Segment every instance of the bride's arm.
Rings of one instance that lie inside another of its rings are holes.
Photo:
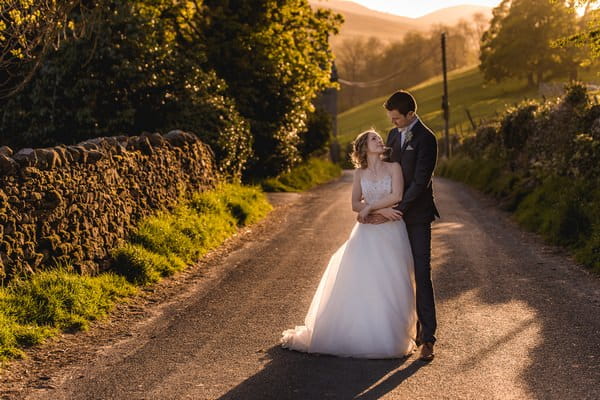
[[[359,212],[363,210],[367,206],[362,200],[362,190],[360,182],[360,176],[361,172],[359,169],[355,169],[354,174],[353,186],[352,191],[352,210],[355,212]]]
[[[390,166],[392,174],[392,192],[388,195],[380,199],[372,204],[367,205],[368,213],[381,209],[389,207],[394,205],[402,200],[404,182],[403,181],[403,177],[401,167],[399,163],[393,162]],[[363,208],[362,212],[367,214],[367,210]]]

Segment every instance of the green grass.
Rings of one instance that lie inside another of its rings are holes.
[[[103,273],[93,277],[79,275],[66,267],[34,274],[27,279],[15,280],[0,288],[0,362],[24,356],[23,349],[41,343],[46,339],[62,332],[72,332],[88,329],[90,321],[105,317],[117,302],[135,294],[139,286],[148,285],[185,268],[213,249],[220,245],[241,227],[254,223],[263,218],[272,208],[259,188],[227,183],[213,190],[194,194],[187,200],[182,201],[172,212],[161,212],[142,220],[125,244],[113,250],[113,272]]]
[[[140,222],[127,243],[113,251],[115,270],[136,284],[145,285],[158,281],[162,277],[172,275],[176,272],[197,261],[209,251],[219,246],[239,228],[256,222],[261,219],[272,209],[260,188],[231,184],[219,186],[216,190],[193,194],[191,199],[182,203],[171,212],[163,212],[144,219]]]
[[[600,189],[584,179],[575,180],[570,178],[550,176],[536,186],[532,186],[521,176],[503,170],[502,166],[490,160],[472,159],[465,156],[457,156],[447,160],[442,160],[436,171],[439,175],[467,183],[482,191],[498,198],[505,209],[514,213],[514,217],[521,226],[540,235],[550,243],[567,247],[572,251],[578,261],[597,273],[600,273],[600,210],[597,206],[600,202]]]
[[[82,276],[64,268],[34,274],[28,280],[15,280],[0,289],[0,361],[23,356],[22,348],[28,347],[41,343],[47,338],[55,335],[60,331],[71,332],[88,329],[90,321],[105,317],[117,300],[134,294],[137,290],[122,277],[112,273],[105,273],[94,277]]]
[[[448,76],[448,84],[450,108],[450,123],[451,133],[460,126],[465,134],[472,130],[465,109],[469,110],[474,120],[478,123],[480,119],[487,119],[495,116],[496,112],[502,112],[509,105],[519,102],[525,97],[532,98],[537,97],[537,89],[527,89],[522,81],[512,80],[498,84],[488,84],[484,83],[482,74],[477,67],[450,72]],[[339,115],[339,141],[343,148],[354,139],[361,132],[370,128],[375,128],[385,136],[392,126],[382,105],[388,96],[384,96],[370,101],[346,111]],[[408,89],[415,97],[418,105],[417,112],[426,125],[439,135],[443,134],[444,124],[441,106],[441,101],[443,90],[442,77],[438,76]]]
[[[312,158],[307,162],[295,167],[290,171],[274,178],[270,178],[265,180],[261,183],[263,190],[273,192],[294,192],[307,190],[320,184],[322,184],[340,176],[342,171],[341,167],[328,161],[316,158]]]

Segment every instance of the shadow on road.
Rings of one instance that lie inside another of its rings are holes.
[[[513,358],[525,356],[519,376],[535,398],[598,398],[597,385],[600,380],[600,315],[598,281],[583,272],[563,254],[541,243],[534,235],[521,232],[508,222],[492,201],[486,200],[463,186],[451,189],[456,183],[439,179],[436,184],[442,188],[439,203],[448,205],[443,220],[434,226],[433,233],[440,255],[433,275],[437,302],[441,305],[451,302],[466,302],[457,318],[466,321],[475,321],[471,313],[487,309],[490,313],[477,316],[482,323],[471,326],[472,330],[464,333],[466,341],[483,337],[478,348],[473,346],[471,355],[466,354],[460,365],[461,369],[479,368],[487,363],[492,356]],[[452,208],[452,203],[461,204]]]
[[[378,399],[395,388],[425,365],[414,357],[402,359],[384,360],[371,360],[312,355],[291,351],[275,346],[268,350],[265,356],[268,361],[262,370],[249,378],[219,398],[219,400],[256,399],[353,399],[367,400]]]

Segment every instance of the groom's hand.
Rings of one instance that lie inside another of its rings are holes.
[[[359,222],[369,224],[379,224],[383,223],[388,222],[388,219],[383,216],[379,214],[370,214],[361,221],[360,219]]]
[[[403,214],[399,211],[390,207],[389,208],[379,209],[376,213],[384,217],[388,220],[393,221],[398,221],[402,219]]]

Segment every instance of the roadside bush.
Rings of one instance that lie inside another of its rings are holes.
[[[534,112],[538,109],[539,105],[533,102],[527,102],[515,108],[508,110],[501,123],[500,129],[500,133],[502,140],[502,144],[506,149],[513,150],[520,150],[526,142],[534,124]]]
[[[581,182],[575,183],[566,178],[553,177],[548,179],[524,198],[517,208],[515,214],[517,221],[530,230],[539,232],[549,241],[554,244],[567,245],[573,246],[586,241],[591,232],[591,220],[582,207],[585,203],[585,193],[589,188]]]
[[[467,183],[498,198],[503,208],[513,212],[518,222],[528,229],[539,233],[549,242],[570,247],[580,262],[600,273],[600,252],[598,245],[600,234],[600,113],[600,107],[591,104],[583,86],[574,84],[567,88],[567,94],[562,98],[541,104],[529,101],[508,110],[500,124],[484,127],[478,130],[475,137],[465,140],[457,151],[458,155],[439,164],[437,174]],[[498,143],[498,136],[503,139]]]
[[[310,113],[308,117],[306,132],[300,135],[300,143],[298,147],[301,156],[303,160],[307,160],[312,156],[320,156],[326,154],[332,137],[332,119],[331,115],[321,108],[317,108],[314,112]]]
[[[207,65],[216,70],[218,75],[226,81],[228,96],[235,99],[238,110],[250,123],[253,139],[253,157],[246,171],[246,178],[257,179],[275,176],[289,169],[302,160],[298,149],[300,135],[306,131],[307,118],[313,107],[312,102],[322,91],[334,85],[331,81],[331,68],[333,57],[328,41],[329,36],[337,32],[342,17],[326,9],[313,10],[308,0],[288,0],[268,1],[242,0],[232,1],[206,0],[201,3],[203,11],[193,15],[193,22],[198,29],[192,36],[191,44],[200,43],[207,53]]]

